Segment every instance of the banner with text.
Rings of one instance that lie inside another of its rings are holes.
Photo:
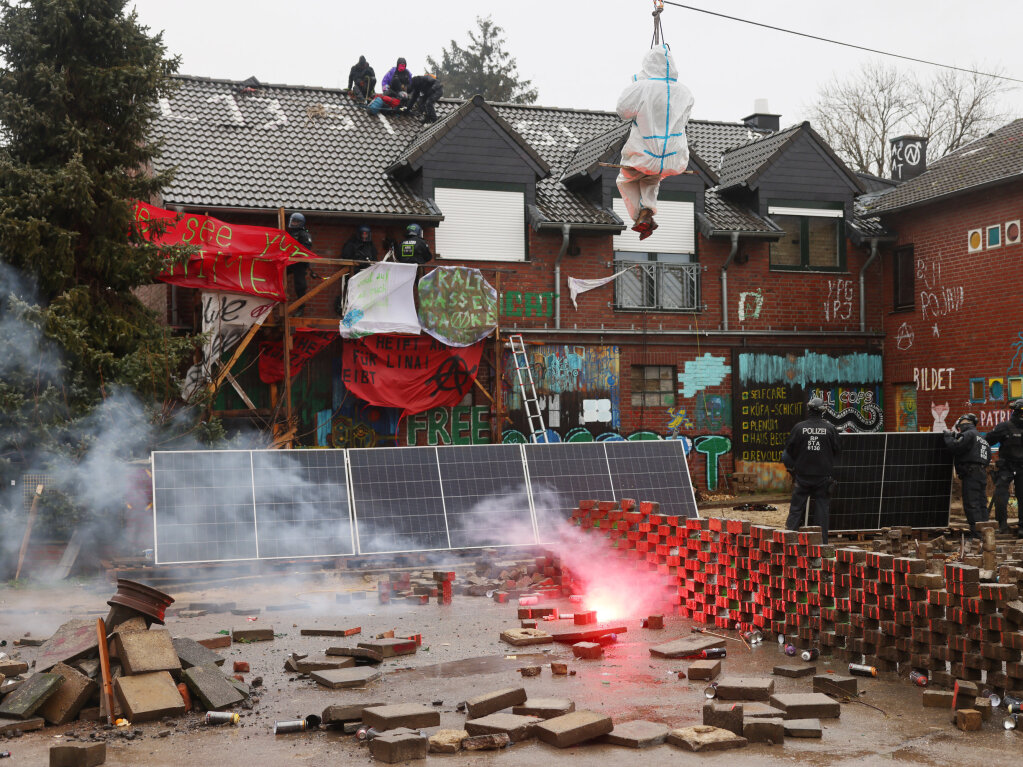
[[[355,339],[378,333],[406,333],[417,334],[422,332],[416,310],[413,290],[419,265],[388,262],[380,262],[372,265],[349,279],[345,311],[338,328],[342,338]]]
[[[438,267],[421,278],[418,284],[419,306],[419,319],[424,331],[447,345],[461,347],[472,345],[488,336],[497,325],[497,309],[498,305],[496,289],[488,283],[479,269],[459,266],[451,267]]]
[[[292,378],[300,371],[303,365],[336,338],[332,332],[304,331],[297,331],[294,336],[290,353],[290,369]],[[283,342],[278,341],[261,343],[258,368],[260,380],[264,383],[269,384],[282,381],[284,377],[284,363]]]
[[[177,246],[196,246],[199,250],[186,263],[174,264],[157,276],[162,281],[179,286],[246,294],[281,301],[286,301],[285,269],[292,258],[318,258],[316,254],[304,248],[285,231],[269,227],[229,224],[209,216],[198,214],[181,214],[136,201],[134,214],[141,231],[154,243]],[[152,221],[162,222],[162,231],[148,225]]]
[[[401,408],[409,415],[437,407],[457,405],[471,388],[476,377],[483,349],[482,343],[466,347],[448,347],[429,337],[391,336],[377,335],[370,338],[348,341],[343,344],[341,378],[348,390],[369,404]]]

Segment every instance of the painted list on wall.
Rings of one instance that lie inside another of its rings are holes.
[[[737,447],[737,460],[760,462],[780,462],[785,443],[793,426],[803,418],[805,394],[803,388],[796,386],[772,385],[747,389],[741,392],[738,409]]]

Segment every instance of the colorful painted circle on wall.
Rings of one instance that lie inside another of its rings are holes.
[[[982,239],[980,231],[974,231],[970,233],[969,240],[969,245],[970,249],[975,250],[980,248],[982,243]]]
[[[1009,245],[1020,241],[1020,223],[1015,221],[1007,224],[1006,227],[1006,240]]]

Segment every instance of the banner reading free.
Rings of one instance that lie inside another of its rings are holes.
[[[417,336],[376,335],[361,339],[345,341],[342,346],[342,363],[341,378],[348,390],[369,404],[403,409],[406,414],[415,414],[435,407],[457,405],[471,387],[476,377],[483,349],[483,342],[467,347],[448,347],[429,337]]]
[[[181,246],[191,245],[200,249],[185,263],[177,264],[158,275],[159,280],[179,286],[244,294],[286,301],[285,269],[292,258],[318,258],[316,254],[304,248],[283,230],[269,227],[229,224],[209,216],[197,214],[182,215],[136,200],[133,214],[144,235],[157,244]],[[165,228],[161,233],[148,229],[148,221],[163,221]]]

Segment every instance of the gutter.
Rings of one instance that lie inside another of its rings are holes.
[[[555,261],[554,274],[555,318],[555,329],[561,329],[561,262],[568,249],[570,240],[571,224],[565,223],[561,226],[562,236],[562,243],[558,254]]]
[[[396,214],[361,212],[326,211],[309,208],[284,206],[286,210],[304,212],[307,216],[361,220],[428,222],[439,223],[445,219],[444,214]],[[221,211],[244,214],[271,215],[276,217],[278,208],[259,208],[177,203],[165,201],[163,207],[173,210],[180,208],[183,212],[200,214]]]
[[[592,335],[609,336],[618,335],[641,336],[663,336],[744,337],[753,336],[776,337],[827,337],[884,338],[885,334],[881,332],[806,330],[783,330],[779,329],[730,331],[720,330],[692,330],[639,329],[591,328],[587,329],[531,328],[512,326],[511,330],[518,334],[538,334],[571,336]]]
[[[870,239],[871,249],[870,256],[860,269],[859,276],[859,299],[860,331],[861,333],[866,331],[865,304],[865,273],[867,269],[878,256],[878,238],[875,237]]]
[[[722,318],[722,331],[729,331],[728,303],[727,280],[727,270],[729,266],[733,261],[738,252],[739,242],[739,236],[738,232],[731,232],[731,247],[729,255],[720,270],[721,292]]]

